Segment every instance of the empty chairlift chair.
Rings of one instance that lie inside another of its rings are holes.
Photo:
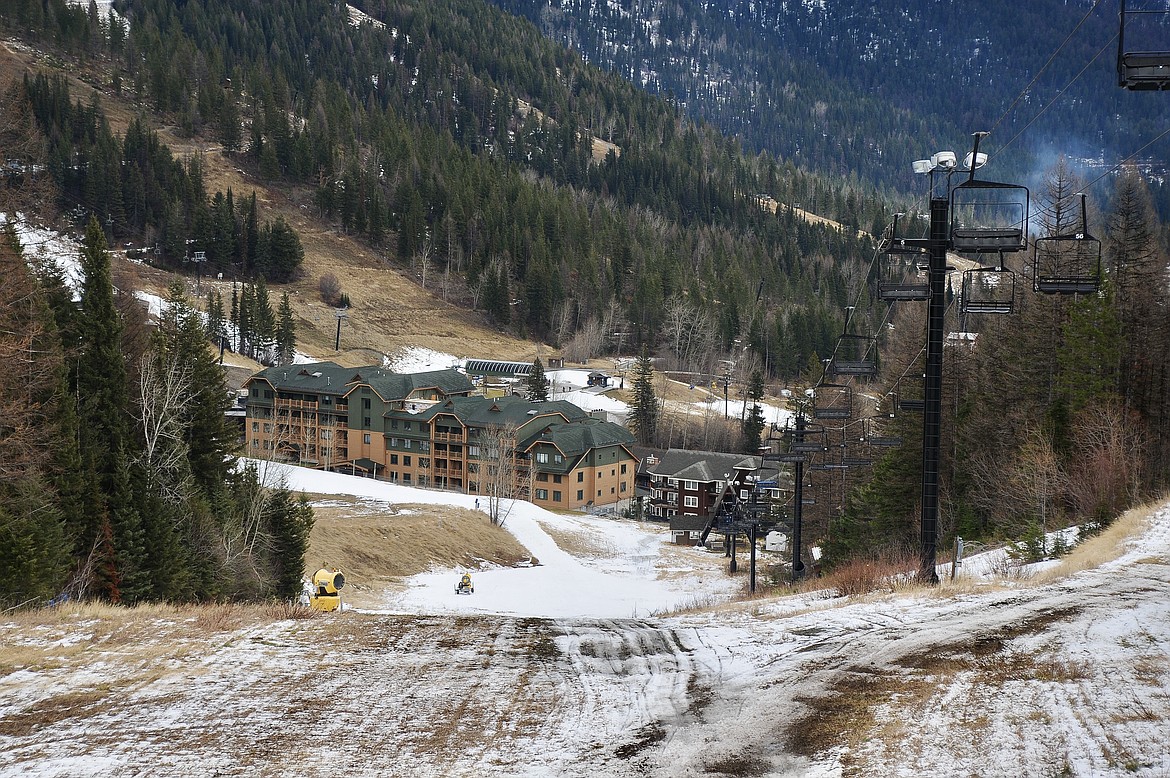
[[[1014,312],[1016,274],[1006,267],[1001,253],[998,265],[975,268],[964,271],[960,301],[960,311],[965,314],[1010,314]]]
[[[897,302],[930,300],[930,290],[928,278],[923,274],[928,268],[928,258],[923,248],[914,245],[909,241],[921,241],[925,236],[916,237],[906,234],[905,220],[906,214],[895,214],[889,238],[883,246],[882,276],[879,280],[878,296],[882,301]]]
[[[836,375],[843,376],[872,377],[877,374],[877,357],[876,336],[844,334],[839,336],[837,346],[832,359],[829,364],[829,370]]]
[[[1081,194],[1081,229],[1077,232],[1038,238],[1034,243],[1033,269],[1034,273],[1033,286],[1035,291],[1048,294],[1091,294],[1099,291],[1101,279],[1101,241],[1088,234],[1086,216],[1085,195]]]
[[[1170,12],[1165,3],[1154,0],[1120,0],[1117,67],[1119,86],[1136,91],[1170,89]]]
[[[996,253],[1022,251],[1026,248],[1026,230],[1028,219],[1028,190],[1025,186],[980,180],[972,178],[954,187],[951,192],[951,218],[950,241],[952,250],[961,253]]]
[[[822,420],[840,420],[849,419],[852,415],[852,389],[846,385],[822,383],[814,387],[813,404],[813,417]]]

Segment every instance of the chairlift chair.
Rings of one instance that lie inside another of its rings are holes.
[[[925,400],[923,396],[923,390],[919,388],[913,393],[909,394],[899,391],[897,398],[896,406],[899,411],[918,412],[923,412],[925,409]]]
[[[1163,90],[1170,89],[1170,11],[1163,2],[1157,8],[1148,0],[1137,2],[1130,0],[1120,0],[1117,65],[1118,85],[1132,91]]]
[[[863,335],[842,334],[838,339],[837,347],[829,364],[829,370],[836,375],[867,377],[874,377],[877,373],[876,350],[876,337]]]
[[[916,238],[903,234],[904,229],[899,223],[904,214],[895,214],[889,237],[883,244],[883,251],[885,258],[883,265],[884,274],[878,285],[878,296],[881,300],[894,302],[907,301],[921,301],[930,299],[929,283],[909,274],[913,272],[906,268],[900,258],[908,255],[914,258],[914,265],[917,272],[922,272],[924,263],[928,266],[925,250],[920,246],[908,244],[908,241],[920,241],[923,236]]]
[[[1014,310],[1015,288],[1015,273],[1004,266],[1002,254],[998,266],[987,266],[964,271],[960,302],[960,311],[965,314],[1012,314]]]
[[[1087,233],[1085,195],[1081,194],[1081,228],[1079,232],[1038,238],[1034,243],[1033,280],[1034,291],[1049,294],[1094,294],[1100,289],[1102,242]]]
[[[950,241],[952,250],[962,253],[996,253],[1020,251],[1026,248],[1026,227],[1028,220],[1028,188],[1018,185],[980,180],[972,178],[953,187],[951,191],[951,218]]]
[[[849,386],[829,383],[822,383],[814,387],[813,406],[813,417],[817,419],[849,419],[852,415],[852,390]]]

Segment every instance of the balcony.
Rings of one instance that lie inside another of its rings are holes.
[[[465,436],[462,432],[456,433],[450,433],[434,432],[434,442],[450,442],[461,443],[465,441]]]
[[[277,398],[276,402],[276,406],[281,409],[302,409],[317,410],[320,403],[301,400],[289,400]]]

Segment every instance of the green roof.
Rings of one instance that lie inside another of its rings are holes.
[[[279,391],[343,395],[359,385],[369,385],[385,400],[405,399],[417,390],[434,388],[445,394],[458,394],[471,391],[473,386],[468,378],[454,369],[448,369],[410,374],[400,374],[379,366],[348,368],[327,361],[316,363],[271,367],[256,374],[249,380],[264,379]]]
[[[555,401],[535,403],[520,397],[510,395],[496,398],[478,397],[451,397],[446,402],[437,404],[420,416],[428,420],[441,413],[453,414],[467,427],[497,427],[509,424],[517,428],[541,418],[547,423],[571,421],[589,418],[588,414],[578,407],[566,401]]]
[[[635,442],[634,436],[626,429],[620,425],[590,417],[567,423],[555,423],[542,430],[540,434],[528,438],[519,448],[526,450],[541,442],[550,442],[569,458],[579,456],[593,449],[616,445],[629,446]]]

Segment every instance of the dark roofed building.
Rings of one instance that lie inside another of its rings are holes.
[[[645,461],[643,467],[648,476],[650,495],[650,512],[653,517],[669,519],[678,516],[698,516],[706,519],[729,488],[732,494],[745,498],[752,487],[748,478],[759,470],[761,463],[760,456],[670,449],[655,462]]]

